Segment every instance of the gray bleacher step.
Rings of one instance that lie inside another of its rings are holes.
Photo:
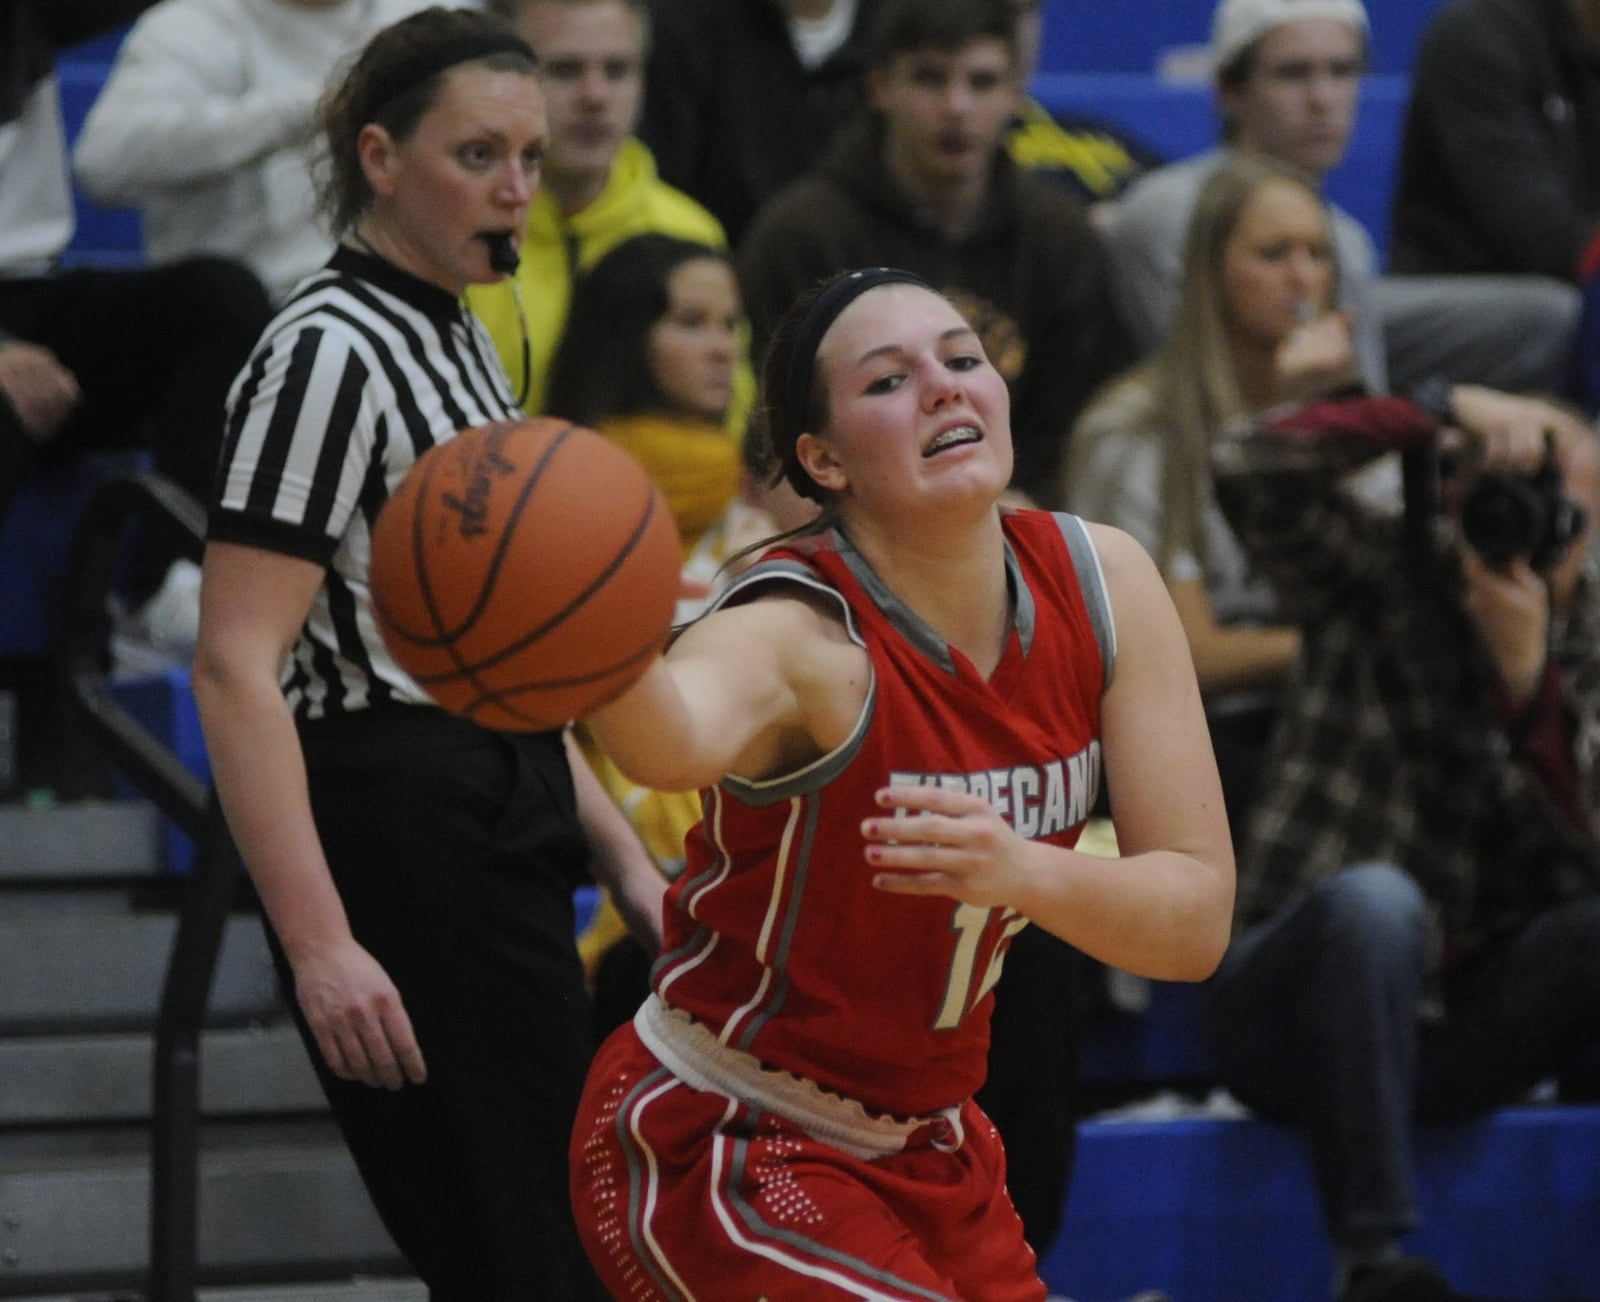
[[[0,883],[85,878],[150,876],[162,871],[164,848],[161,817],[153,805],[143,800],[88,800],[37,808],[13,804],[0,805]]]
[[[0,1039],[0,1126],[31,1126],[145,1120],[150,1116],[153,1035],[131,1033]],[[286,1023],[205,1031],[201,1041],[201,1102],[207,1116],[274,1115],[324,1111],[325,1104],[301,1042],[292,1025]]]
[[[42,1034],[80,1030],[138,1029],[153,1025],[176,926],[175,917],[163,912],[94,910],[66,913],[22,911],[19,916],[0,916],[0,1033]],[[211,1021],[216,1024],[265,1020],[276,1016],[282,1007],[260,920],[243,913],[229,919],[210,1001]]]
[[[201,1158],[199,1205],[199,1264],[204,1276],[217,1283],[293,1278],[325,1280],[363,1274],[404,1274],[405,1265],[374,1212],[343,1144],[332,1138],[208,1149]],[[140,1286],[149,1261],[149,1181],[147,1156],[131,1153],[13,1162],[0,1169],[0,1297]]]

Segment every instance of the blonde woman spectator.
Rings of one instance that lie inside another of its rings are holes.
[[[1165,577],[1189,639],[1236,831],[1271,720],[1273,703],[1299,648],[1299,632],[1280,621],[1271,592],[1249,563],[1212,497],[1209,463],[1210,442],[1230,423],[1283,402],[1349,385],[1357,373],[1350,318],[1338,309],[1332,233],[1326,205],[1299,173],[1270,160],[1239,156],[1214,173],[1200,193],[1188,237],[1174,325],[1166,342],[1152,359],[1106,387],[1072,434],[1062,495],[1080,515],[1124,528],[1147,546]]]

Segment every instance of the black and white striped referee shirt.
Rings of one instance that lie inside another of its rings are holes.
[[[458,299],[376,257],[341,246],[325,269],[301,284],[270,325],[230,392],[218,490],[209,519],[209,538],[293,555],[325,566],[325,578],[285,670],[284,691],[297,718],[317,718],[394,702],[427,703],[426,694],[391,660],[373,619],[369,588],[370,530],[379,510],[421,454],[462,429],[521,415],[488,335]]]

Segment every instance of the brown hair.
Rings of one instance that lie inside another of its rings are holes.
[[[1092,420],[1097,407],[1129,397],[1128,389],[1142,390],[1142,417],[1165,433],[1161,488],[1162,528],[1155,559],[1164,570],[1181,551],[1193,552],[1205,566],[1203,521],[1211,486],[1210,447],[1215,435],[1247,412],[1235,370],[1223,266],[1227,248],[1246,206],[1267,184],[1288,183],[1305,191],[1327,213],[1325,200],[1303,173],[1286,164],[1263,156],[1236,155],[1214,172],[1201,189],[1188,224],[1176,310],[1165,342],[1148,362],[1113,382],[1090,406],[1085,419],[1069,441],[1069,459],[1075,463],[1089,455],[1092,442],[1121,432]],[[1070,468],[1065,483],[1069,489],[1074,475]]]
[[[339,84],[325,94],[317,110],[323,154],[319,171],[319,202],[336,238],[353,228],[374,199],[360,160],[358,144],[361,131],[369,122],[382,126],[397,143],[408,139],[437,100],[447,72],[467,62],[479,63],[492,70],[534,74],[538,63],[532,51],[500,17],[474,10],[434,7],[409,15],[377,33],[359,53]]]

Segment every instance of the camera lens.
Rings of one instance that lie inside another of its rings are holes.
[[[1465,541],[1490,565],[1502,565],[1519,556],[1531,556],[1539,550],[1547,531],[1550,512],[1545,495],[1532,481],[1490,474],[1481,477],[1469,491],[1462,503],[1461,526]]]

